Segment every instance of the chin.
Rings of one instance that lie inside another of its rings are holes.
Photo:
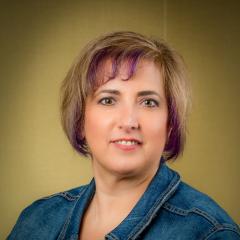
[[[144,166],[136,164],[132,164],[127,163],[123,164],[120,164],[113,166],[112,167],[110,170],[113,175],[121,177],[131,177],[140,175],[144,172],[146,172],[146,166],[144,169]]]

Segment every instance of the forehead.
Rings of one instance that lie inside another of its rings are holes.
[[[110,81],[115,80],[129,81],[130,80],[138,79],[139,81],[144,79],[146,81],[144,81],[146,85],[150,85],[152,83],[163,85],[163,81],[161,72],[160,67],[158,64],[151,60],[145,59],[141,59],[137,62],[132,62],[131,60],[127,60],[123,61],[116,66],[114,65],[115,63],[109,58],[100,64],[98,68],[96,73],[95,86],[95,91],[99,88],[110,84]]]
[[[139,61],[134,70],[133,74],[130,77],[129,70],[130,67],[128,62],[124,62],[118,67],[118,71],[116,75],[111,79],[112,73],[112,62],[109,60],[105,62],[105,63],[97,75],[97,81],[101,82],[100,86],[93,92],[96,93],[105,89],[112,89],[112,90],[116,89],[120,91],[125,92],[133,93],[143,91],[155,91],[160,95],[164,97],[165,96],[164,89],[161,72],[159,67],[152,61],[147,60],[143,60]]]

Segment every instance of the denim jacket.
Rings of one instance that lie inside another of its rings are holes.
[[[104,237],[108,240],[132,240],[136,239],[143,240],[219,240],[240,240],[240,232],[239,228],[227,214],[212,199],[181,181],[179,174],[169,168],[166,164],[162,164],[143,195],[129,214],[119,225]],[[79,237],[79,227],[83,218],[84,213],[95,192],[95,182],[93,178],[90,184],[46,197],[36,201],[22,212],[16,224],[7,239],[12,240],[77,240]]]

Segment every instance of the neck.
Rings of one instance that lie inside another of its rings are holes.
[[[96,192],[93,199],[92,204],[93,210],[94,208],[95,219],[106,219],[106,215],[110,219],[118,216],[122,218],[126,217],[138,201],[148,186],[150,182],[156,173],[157,169],[151,170],[153,171],[145,172],[136,176],[117,176],[104,172],[98,171],[97,172],[93,165],[96,187]]]

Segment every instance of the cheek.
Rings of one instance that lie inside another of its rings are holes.
[[[151,118],[145,119],[144,124],[144,128],[145,136],[147,136],[151,141],[152,139],[153,144],[155,143],[157,144],[162,143],[164,146],[167,138],[167,116],[152,116]]]
[[[99,130],[99,122],[96,114],[90,110],[85,112],[85,123],[84,128],[85,136],[87,139],[87,140],[91,139],[94,133],[95,132]],[[101,118],[101,116],[98,117]]]
[[[100,113],[96,110],[87,109],[85,113],[85,124],[84,128],[85,136],[86,137],[88,142],[91,141],[99,141],[99,139],[105,139],[108,132],[107,130],[108,130],[110,123],[111,120],[105,115],[101,113]]]

